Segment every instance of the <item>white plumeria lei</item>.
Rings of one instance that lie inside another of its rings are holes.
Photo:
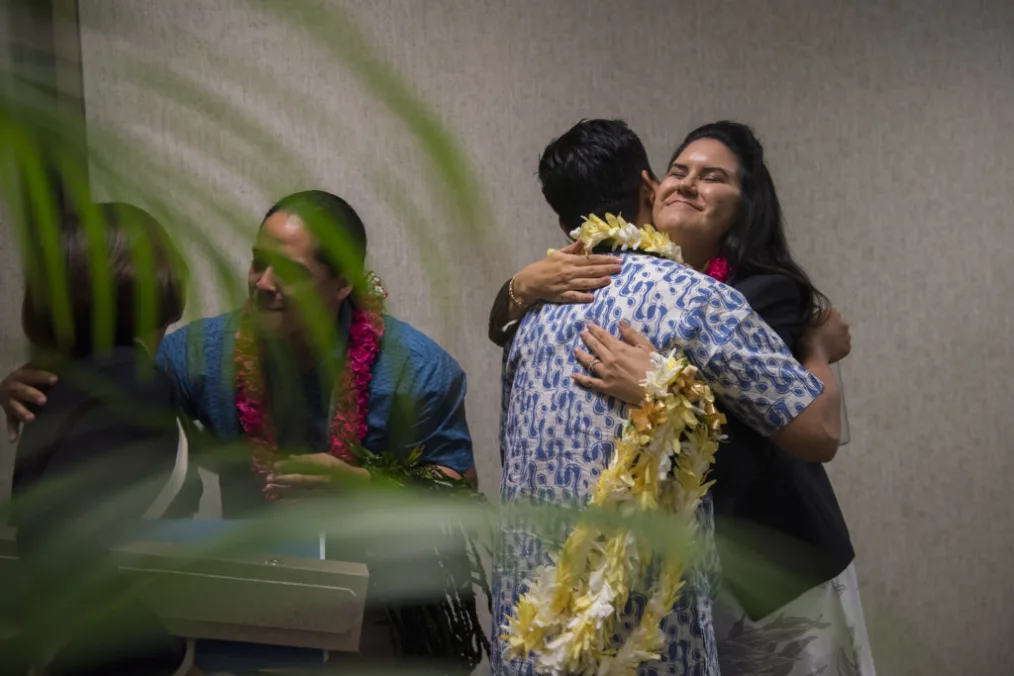
[[[585,252],[590,252],[601,243],[611,244],[612,250],[631,251],[640,251],[657,255],[682,263],[681,249],[664,233],[657,231],[650,225],[640,227],[626,221],[622,217],[607,214],[604,219],[594,215],[587,217],[579,227],[570,232],[570,237],[583,243]]]

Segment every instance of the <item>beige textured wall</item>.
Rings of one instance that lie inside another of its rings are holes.
[[[1007,409],[1012,360],[1014,189],[1014,4],[1007,0],[896,0],[882,4],[841,0],[771,0],[761,3],[720,0],[471,0],[365,0],[346,3],[381,52],[435,109],[473,159],[493,210],[483,251],[443,260],[454,285],[425,285],[421,262],[442,252],[413,246],[408,233],[421,225],[398,218],[368,178],[379,167],[407,182],[409,194],[421,195],[421,166],[405,133],[346,71],[234,0],[81,0],[86,100],[90,123],[133,132],[167,156],[161,161],[192,173],[243,205],[251,233],[259,215],[279,193],[313,184],[347,196],[364,215],[371,237],[371,256],[390,289],[393,311],[437,339],[457,357],[470,376],[469,415],[485,491],[495,493],[499,475],[497,444],[499,354],[485,339],[486,310],[499,284],[517,268],[560,241],[533,175],[541,147],[581,117],[622,116],[642,135],[659,170],[680,138],[694,125],[725,116],[753,124],[766,144],[797,254],[820,285],[853,322],[854,351],[843,367],[854,438],[830,468],[854,537],[874,648],[882,674],[1003,674],[1014,661],[1014,580],[1009,571],[1014,550],[1012,418]],[[307,162],[301,169],[221,150],[234,127],[229,119],[183,118],[183,107],[138,88],[125,86],[116,70],[122,47],[202,81],[253,113]],[[238,272],[246,261],[246,241],[219,236],[215,221],[194,215],[227,248]],[[303,91],[306,100],[264,92],[268,78]],[[12,298],[5,309],[9,322],[16,314]],[[203,310],[224,309],[211,297]]]

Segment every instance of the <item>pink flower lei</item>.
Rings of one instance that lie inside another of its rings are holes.
[[[705,270],[705,274],[720,282],[725,283],[729,280],[731,273],[730,267],[726,258],[722,257],[717,257],[708,261]]]
[[[372,370],[380,351],[380,342],[384,332],[383,301],[387,294],[376,275],[370,271],[367,278],[367,290],[358,297],[354,308],[345,367],[334,389],[335,412],[329,427],[329,454],[351,464],[356,463],[352,445],[362,442],[367,430],[366,418]],[[255,473],[265,480],[264,493],[267,500],[274,500],[276,496],[267,486],[266,477],[272,472],[277,456],[278,445],[274,429],[267,412],[267,397],[255,338],[251,329],[248,309],[244,308],[237,337],[234,354],[237,387],[236,398],[237,413],[243,433],[253,444],[253,466]]]

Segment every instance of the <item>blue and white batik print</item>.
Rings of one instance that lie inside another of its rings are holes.
[[[626,253],[621,273],[587,305],[545,305],[532,310],[523,321],[504,359],[500,442],[504,461],[501,501],[530,500],[585,504],[608,458],[627,411],[622,403],[582,389],[569,376],[581,366],[572,355],[586,322],[593,321],[615,335],[623,319],[665,353],[674,348],[686,354],[732,412],[766,435],[780,429],[811,403],[824,387],[794,360],[782,341],[766,326],[737,291],[676,262],[640,254]],[[719,673],[711,611],[710,573],[703,565],[688,572],[684,595],[662,625],[668,642],[659,660],[642,664],[640,675],[713,676]],[[498,539],[493,568],[493,645],[491,665],[494,674],[530,674],[530,660],[508,660],[503,656],[508,617],[512,616],[529,571],[548,563],[555,548],[527,532],[523,524],[505,519]],[[617,626],[617,645],[636,624],[645,598],[634,593]],[[713,560],[713,524],[710,500],[704,501],[698,514],[705,557]]]

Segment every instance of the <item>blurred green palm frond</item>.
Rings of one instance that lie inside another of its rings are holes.
[[[61,251],[61,232],[66,214],[75,213],[88,241],[93,339],[98,348],[111,345],[118,308],[105,251],[105,231],[94,202],[115,198],[146,208],[168,230],[180,263],[195,273],[188,292],[192,316],[202,303],[237,308],[246,297],[235,259],[222,243],[236,241],[249,248],[260,207],[204,179],[174,156],[174,149],[154,143],[144,129],[81,119],[81,111],[60,100],[53,71],[62,68],[30,34],[16,48],[22,54],[17,63],[5,62],[0,77],[0,192],[8,228],[17,243],[22,271],[43,289],[56,332],[65,341],[72,335],[71,283]],[[427,216],[418,204],[402,210],[405,236],[435,251],[436,223],[466,240],[479,238],[489,215],[468,162],[453,136],[401,78],[383,64],[353,24],[338,9],[303,3],[302,11],[291,12],[288,5],[250,1],[248,7],[318,46],[384,105],[418,149],[429,169],[418,174],[439,211]],[[184,570],[204,560],[270,550],[274,545],[327,532],[335,542],[368,543],[375,557],[395,561],[431,558],[435,546],[458,547],[461,542],[448,538],[446,524],[453,521],[488,543],[493,516],[488,505],[455,501],[402,486],[393,492],[381,482],[368,489],[317,501],[307,507],[265,509],[244,526],[210,542],[190,547],[175,563]],[[169,136],[191,139],[214,136],[214,152],[204,149],[203,161],[224,168],[232,181],[271,201],[279,196],[270,177],[279,171],[299,177],[313,174],[287,139],[246,108],[190,73],[174,71],[171,64],[128,51],[118,55],[108,77],[142,92],[159,106],[180,111],[168,124]],[[7,593],[0,618],[20,617],[13,627],[0,622],[0,643],[10,638],[3,633],[19,624],[24,631],[3,645],[8,657],[43,636],[74,633],[76,626],[62,626],[75,617],[82,627],[138,593],[138,589],[115,584],[117,573],[99,556],[74,561],[71,578],[18,604],[17,595]],[[66,566],[68,556],[87,541],[114,542],[120,513],[159,487],[139,484],[119,495],[101,491],[101,478],[87,473],[46,482],[0,510],[5,522],[8,511],[60,503],[63,494],[82,482],[96,484],[97,504],[53,530],[44,546],[55,566]],[[287,108],[279,114],[309,129],[329,130],[323,107],[314,109],[287,81],[262,74],[224,53],[209,53],[216,83],[243,82],[253,97]],[[135,241],[132,251],[136,271],[137,336],[156,328],[155,264],[144,241]],[[297,298],[321,356],[334,344],[334,326],[323,320],[318,299],[306,293]],[[438,578],[409,583],[384,589],[391,598],[429,597],[444,591]],[[402,178],[388,169],[363,167],[378,194],[407,194]],[[200,451],[207,464],[250,454],[245,444],[217,443]],[[433,256],[420,261],[429,279],[448,284],[447,264]],[[326,253],[340,260],[347,248],[326,231],[317,235]],[[156,412],[134,411],[126,400],[121,409],[136,420]],[[126,643],[133,639],[128,627],[109,627]],[[99,34],[113,45],[117,36]]]

